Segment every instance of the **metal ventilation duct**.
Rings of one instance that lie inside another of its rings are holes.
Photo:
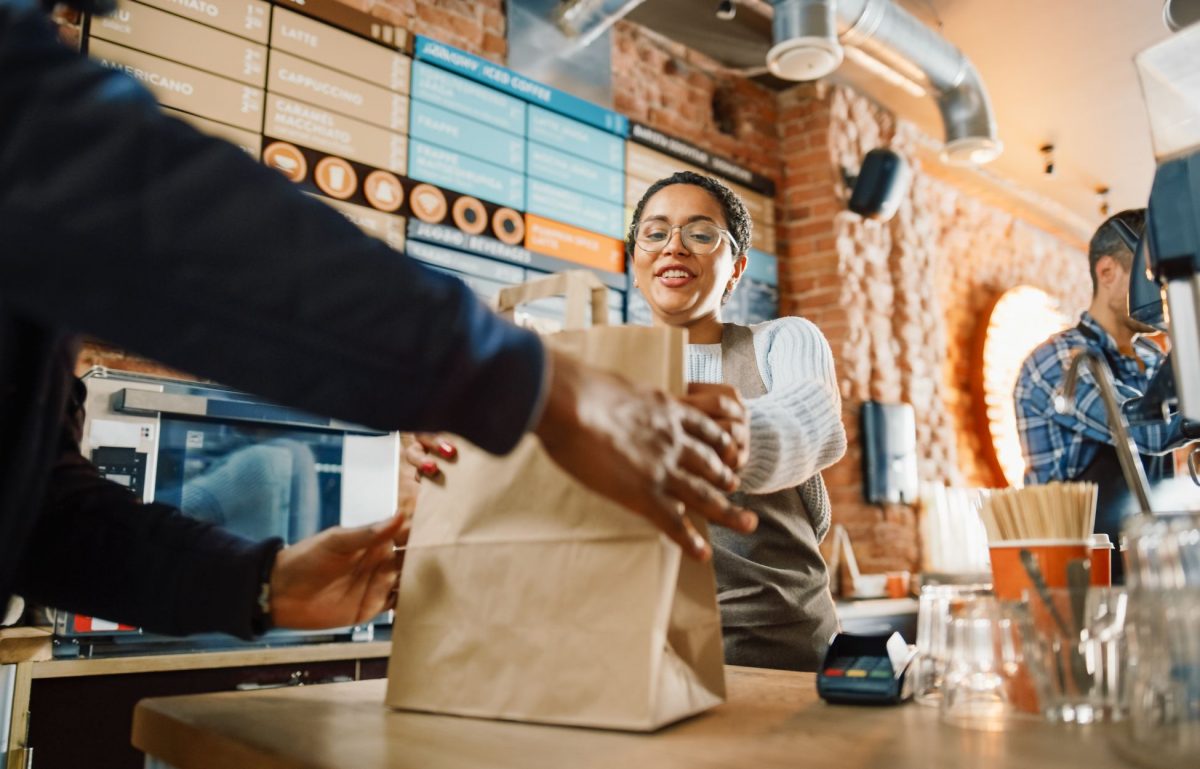
[[[566,0],[558,9],[558,25],[563,34],[574,39],[577,48],[585,47],[637,7],[645,0]]]
[[[1200,22],[1200,0],[1165,0],[1163,10],[1164,23],[1174,33],[1192,24]]]
[[[793,80],[812,80],[831,74],[843,59],[843,46],[852,46],[907,80],[934,91],[945,129],[944,157],[951,162],[983,164],[995,159],[1002,150],[988,96],[976,69],[956,47],[889,0],[774,0],[773,45],[767,57],[769,70],[778,77]]]

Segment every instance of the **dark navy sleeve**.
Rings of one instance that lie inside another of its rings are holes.
[[[142,504],[128,490],[99,476],[94,467],[77,454],[62,457],[50,477],[49,491],[16,573],[15,591],[34,602],[171,635],[185,635],[198,632],[223,632],[243,638],[253,637],[252,618],[263,566],[281,540],[251,541],[186,516],[166,504]]]
[[[204,135],[161,112],[148,92],[132,79],[79,56],[57,43],[47,21],[30,0],[0,0],[0,300],[7,312],[105,340],[180,368],[296,407],[381,428],[454,432],[495,453],[509,450],[536,417],[544,388],[545,353],[539,338],[496,317],[459,280],[431,270],[364,234],[338,214],[228,143]]]
[[[281,542],[277,537],[256,543],[191,518],[164,504],[143,504],[129,490],[104,478],[79,452],[85,394],[83,384],[75,379],[58,438],[58,452],[30,538],[18,557],[14,575],[16,592],[38,603],[130,625],[154,632],[180,636],[200,632],[224,632],[244,638],[252,637],[255,602],[264,569]]]

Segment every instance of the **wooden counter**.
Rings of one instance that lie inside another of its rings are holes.
[[[1003,733],[968,731],[940,724],[937,710],[913,704],[887,708],[828,706],[816,697],[814,675],[729,667],[729,701],[715,710],[650,735],[530,725],[392,711],[383,707],[384,680],[246,693],[231,693],[143,700],[134,713],[133,743],[160,762],[181,769],[232,767],[249,769],[379,769],[383,767],[431,769],[613,767],[617,769],[701,769],[705,767],[836,769],[990,769],[994,767],[1115,769],[1126,766],[1112,753],[1101,726],[1067,728],[1025,718]]]
[[[388,641],[245,647],[199,652],[149,654],[104,658],[51,659],[52,637],[47,629],[21,628],[0,630],[0,664],[6,665],[0,681],[0,706],[0,769],[24,769],[30,753],[36,754],[35,766],[50,769],[86,766],[140,769],[144,758],[129,745],[134,704],[145,697],[233,690],[239,687],[279,686],[291,683],[336,680],[350,681],[383,677],[391,645]]]

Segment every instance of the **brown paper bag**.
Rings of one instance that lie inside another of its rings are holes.
[[[684,557],[678,547],[647,522],[577,484],[549,459],[536,438],[527,435],[510,455],[496,458],[459,440],[458,462],[443,464],[445,484],[426,484],[418,501],[398,598],[386,701],[391,707],[481,717],[641,731],[649,731],[712,707],[724,699],[723,655],[713,567]],[[501,292],[500,310],[557,292],[568,294],[568,326],[583,325],[590,293],[593,328],[550,335],[545,341],[594,365],[675,394],[684,392],[685,333],[675,328],[606,327],[605,288],[588,272],[555,276]]]

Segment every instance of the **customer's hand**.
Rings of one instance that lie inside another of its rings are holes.
[[[743,532],[753,531],[758,521],[754,514],[731,505],[726,494],[737,489],[739,481],[732,468],[720,460],[735,442],[725,430],[700,411],[656,391],[636,388],[615,376],[592,369],[561,352],[550,350],[551,378],[545,408],[535,431],[553,460],[587,487],[647,518],[693,556],[704,560],[711,556],[711,549],[688,519],[684,511],[693,511],[710,521]]]
[[[699,410],[716,422],[734,439],[729,446],[725,448],[721,456],[726,465],[736,470],[741,470],[749,460],[750,440],[749,413],[739,392],[733,386],[722,384],[691,383],[683,401]]]
[[[364,622],[383,611],[393,607],[404,551],[395,549],[407,543],[410,523],[406,517],[398,515],[383,522],[357,528],[334,527],[321,532],[279,552],[270,578],[271,612],[274,624],[279,627],[302,629],[342,627]]]
[[[412,435],[412,440],[406,447],[403,454],[405,461],[415,468],[418,480],[425,478],[435,479],[441,475],[439,461],[454,461],[457,457],[457,447],[444,436],[430,433],[418,433]]]

